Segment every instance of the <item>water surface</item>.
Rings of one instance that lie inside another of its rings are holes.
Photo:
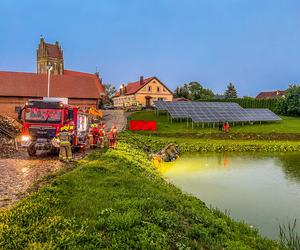
[[[297,230],[300,234],[300,153],[268,154],[257,153],[253,154],[235,153],[206,153],[204,154],[186,154],[174,162],[164,164],[159,168],[163,175],[173,183],[184,191],[194,195],[202,200],[209,206],[216,207],[223,211],[227,210],[233,218],[244,221],[256,227],[262,235],[275,239],[279,236],[279,224],[287,224],[297,218]]]

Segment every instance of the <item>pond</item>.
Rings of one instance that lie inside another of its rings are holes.
[[[172,183],[184,191],[197,197],[203,201],[209,206],[228,212],[232,218],[243,221],[256,227],[259,231],[261,235],[274,239],[278,239],[279,233],[279,224],[292,223],[297,218],[297,232],[300,233],[300,153],[278,153],[274,154],[256,153],[204,153],[200,154],[185,154],[175,161],[170,163],[165,163],[159,167],[162,174]]]

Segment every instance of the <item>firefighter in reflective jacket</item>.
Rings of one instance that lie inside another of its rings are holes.
[[[114,149],[116,147],[117,137],[117,129],[115,125],[113,126],[112,127],[107,136],[108,140],[109,148]]]
[[[99,146],[100,148],[104,148],[105,131],[104,128],[105,130],[105,123],[103,123],[99,125]]]
[[[99,138],[99,134],[98,125],[96,124],[92,124],[92,135],[93,139],[92,146],[93,148],[97,147]]]
[[[69,126],[63,126],[61,129],[61,131],[58,136],[59,140],[60,149],[59,158],[62,161],[70,161],[73,159],[72,156],[72,150],[71,145],[72,133],[71,135]]]

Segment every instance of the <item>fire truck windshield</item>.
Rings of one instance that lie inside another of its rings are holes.
[[[28,122],[47,123],[56,123],[61,121],[62,117],[62,110],[60,109],[52,109],[38,108],[32,107],[34,108],[29,108],[25,109],[25,121]]]

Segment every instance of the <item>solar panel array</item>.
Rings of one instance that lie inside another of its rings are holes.
[[[243,109],[240,105],[236,103],[224,102],[174,102],[158,101],[154,101],[155,108],[158,110],[166,110],[170,115],[172,119],[181,118],[191,118],[193,122],[212,122],[227,121],[231,122],[262,121],[277,121],[282,119],[268,109]]]
[[[266,109],[245,109],[245,112],[246,110],[248,116],[251,117],[251,121],[275,121],[282,120],[282,119],[271,111],[272,110]]]

